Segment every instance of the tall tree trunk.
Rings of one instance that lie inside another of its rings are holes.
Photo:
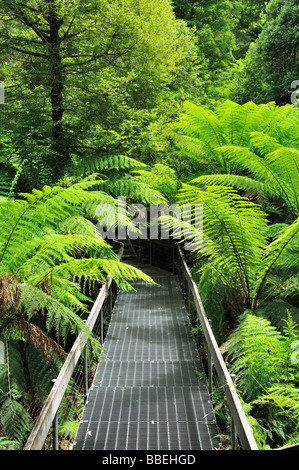
[[[58,19],[56,7],[53,1],[49,0],[49,14],[48,18],[49,28],[49,62],[51,94],[52,122],[52,154],[50,159],[50,163],[53,173],[53,177],[55,180],[62,175],[65,168],[69,162],[69,152],[66,144],[63,125],[64,105],[63,95],[64,85],[62,66],[62,61],[60,51],[61,39],[59,34],[59,30],[62,24],[62,21]]]

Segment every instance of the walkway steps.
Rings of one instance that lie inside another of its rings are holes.
[[[138,264],[134,260],[134,264],[151,276],[158,285],[153,285],[139,281],[134,284],[135,292],[119,292],[104,345],[107,361],[104,356],[97,369],[93,384],[90,390],[73,448],[75,450],[211,450],[219,447],[218,431],[214,414],[210,401],[206,381],[201,363],[198,358],[194,340],[190,333],[186,311],[177,277],[166,271],[147,265]]]

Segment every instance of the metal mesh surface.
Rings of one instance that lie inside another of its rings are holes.
[[[195,343],[191,335],[180,287],[177,278],[168,272],[146,265],[137,265],[154,279],[157,285],[140,282],[133,283],[136,291],[119,293],[104,344],[106,360],[104,356],[97,369],[93,384],[90,390],[74,445],[74,450],[208,450],[219,446],[217,427],[207,388],[206,380],[202,378],[203,370],[201,363],[198,359]]]

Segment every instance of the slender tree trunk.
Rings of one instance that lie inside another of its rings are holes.
[[[51,0],[49,0],[49,14],[48,18],[49,28],[49,63],[51,92],[52,124],[52,154],[50,159],[50,163],[53,173],[54,180],[63,175],[63,171],[69,162],[69,154],[65,139],[63,123],[64,109],[64,102],[63,98],[64,82],[62,68],[62,61],[60,52],[61,40],[59,33],[62,22],[57,16],[57,13],[55,5]]]

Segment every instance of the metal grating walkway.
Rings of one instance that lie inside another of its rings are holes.
[[[206,379],[198,376],[203,373],[203,368],[197,357],[196,347],[187,322],[187,315],[177,277],[163,270],[151,266],[133,263],[153,278],[160,285],[152,285],[142,282],[137,282],[133,285],[137,292],[119,292],[104,345],[108,361],[103,359],[97,369],[96,375],[88,396],[73,448],[75,450],[209,450],[219,446],[218,431],[214,414],[209,398]]]

